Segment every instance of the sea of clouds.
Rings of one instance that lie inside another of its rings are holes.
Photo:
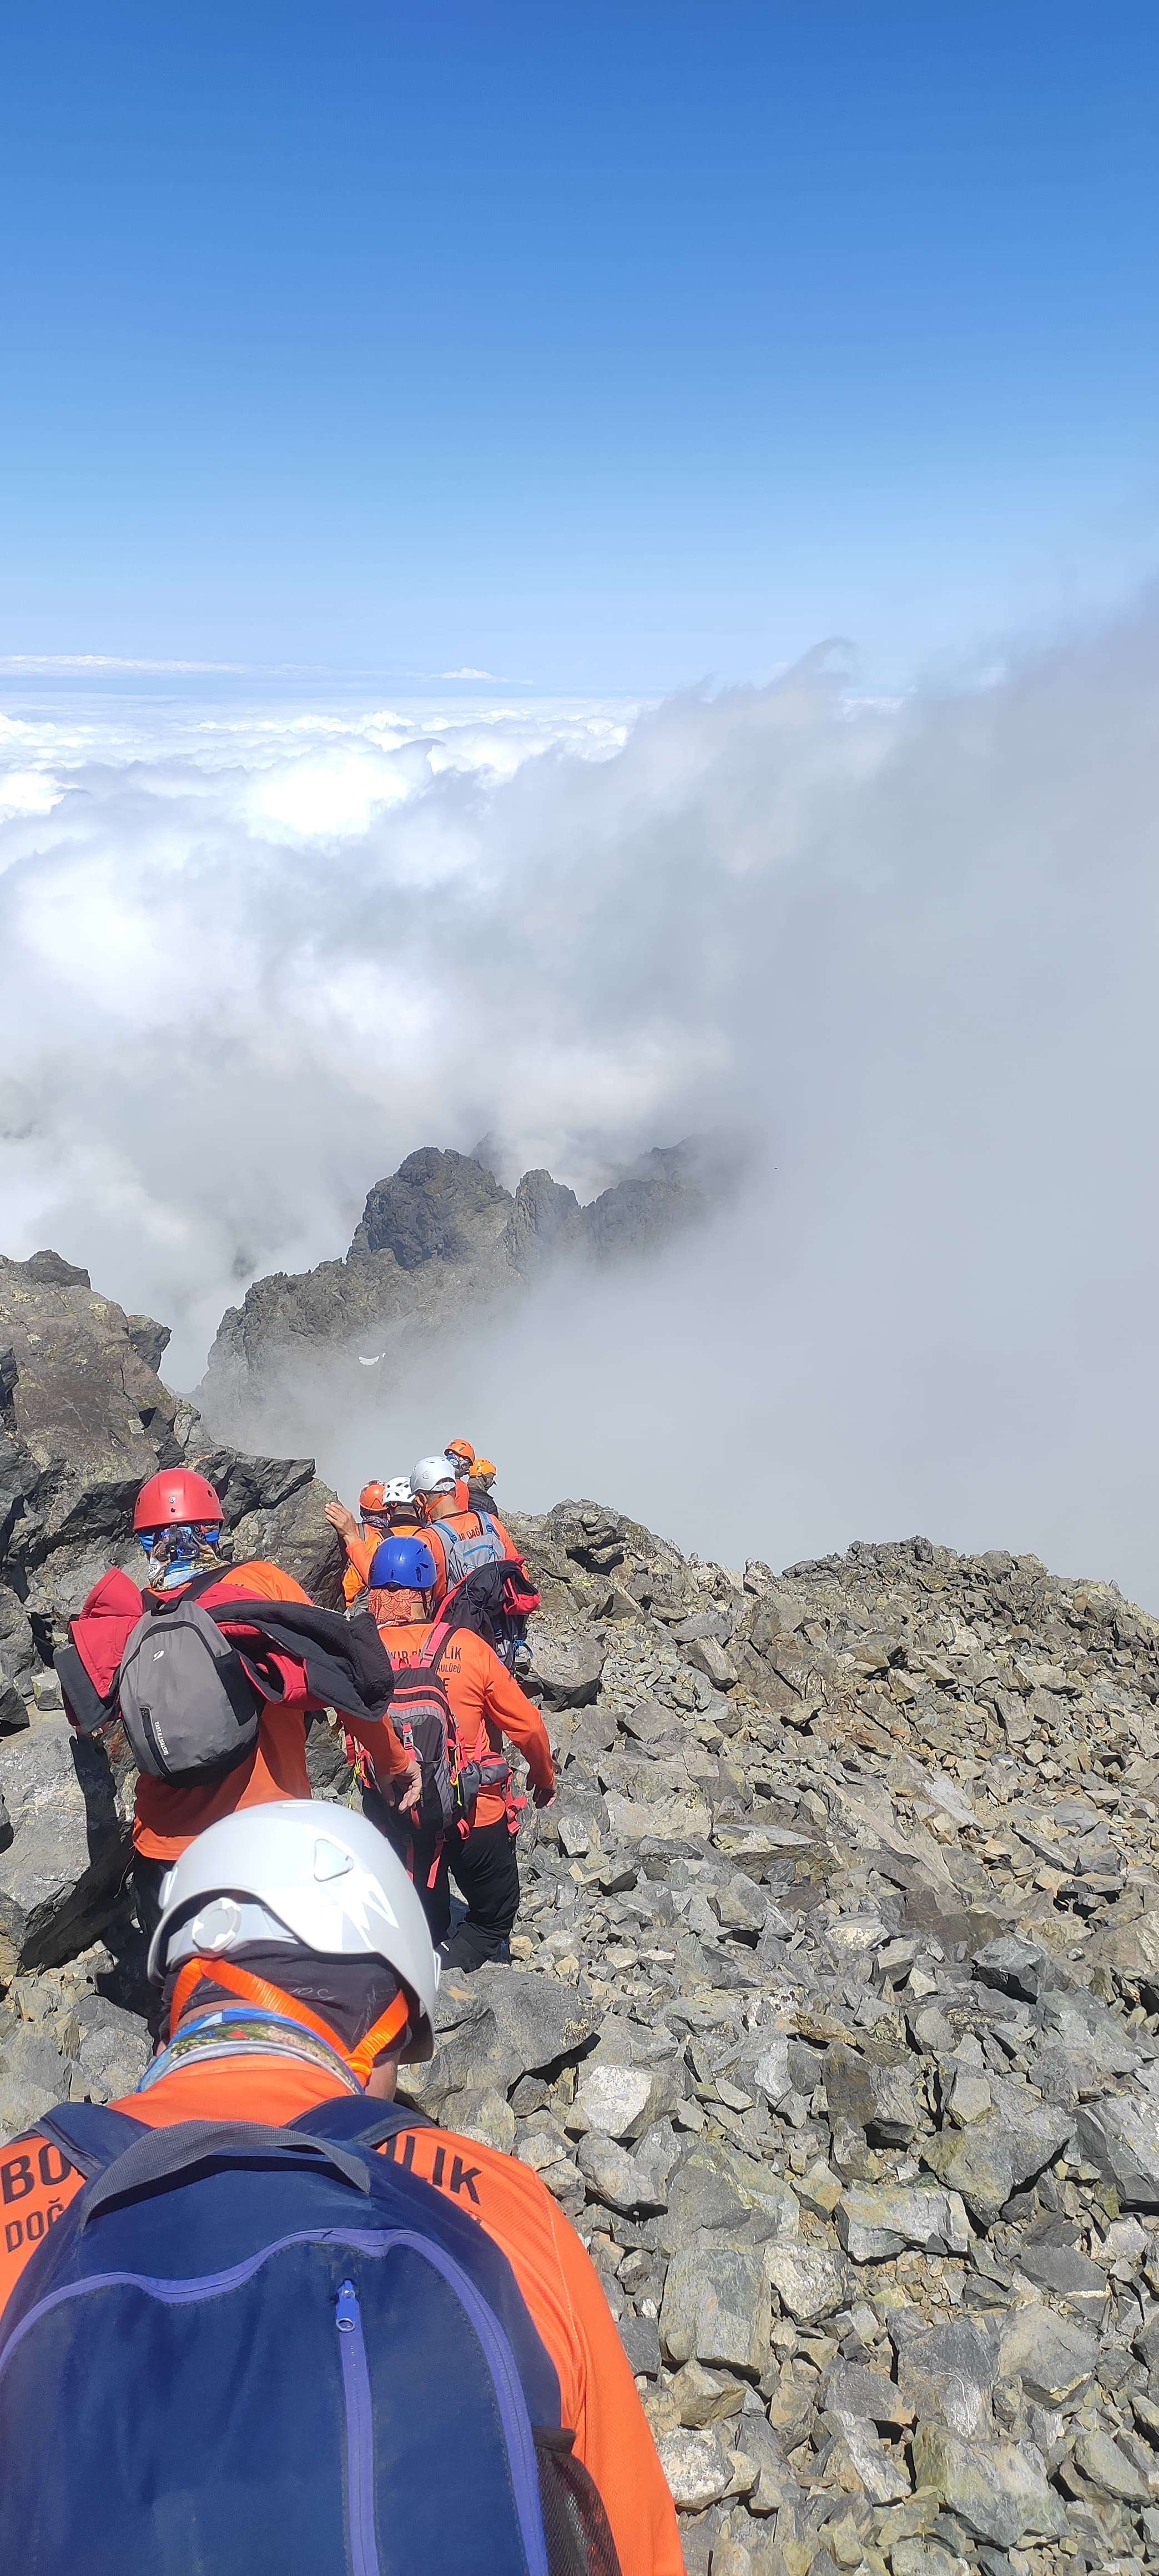
[[[824,654],[767,688],[627,704],[188,700],[7,690],[0,722],[0,1246],[15,1255],[52,1243],[114,1295],[173,1324],[170,1382],[193,1383],[221,1312],[259,1271],[300,1268],[345,1247],[369,1185],[417,1145],[504,1137],[505,1176],[543,1162],[587,1197],[636,1151],[687,1133],[742,1128],[754,1150],[749,1190],[709,1234],[635,1273],[554,1282],[518,1309],[448,1338],[383,1420],[320,1441],[322,1464],[347,1485],[463,1428],[502,1462],[501,1491],[529,1505],[592,1492],[715,1554],[789,1559],[915,1528],[957,1544],[1033,1549],[1060,1570],[1104,1574],[1159,1607],[1155,1278],[1157,651],[1150,609],[967,691],[858,704]]]

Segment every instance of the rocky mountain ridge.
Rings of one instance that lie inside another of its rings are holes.
[[[481,1158],[428,1147],[409,1155],[395,1173],[373,1185],[347,1254],[299,1275],[277,1273],[253,1282],[240,1306],[226,1310],[196,1399],[217,1427],[260,1434],[264,1414],[301,1400],[304,1381],[324,1367],[330,1402],[346,1391],[364,1403],[368,1389],[358,1365],[376,1367],[378,1389],[395,1383],[429,1337],[478,1307],[492,1305],[567,1256],[602,1267],[662,1251],[680,1233],[702,1223],[734,1183],[738,1167],[735,1148],[692,1138],[670,1148],[654,1149],[586,1207],[546,1170],[529,1171],[510,1193]]]
[[[425,2112],[535,2167],[588,2242],[651,2419],[696,2576],[1045,2576],[1159,2563],[1159,1623],[1104,1584],[1055,1578],[1032,1556],[964,1556],[920,1538],[772,1570],[707,1564],[599,1502],[568,1501],[543,1516],[505,1515],[541,1589],[532,1674],[556,1748],[560,1796],[520,1834],[524,1897],[511,1966],[443,1982],[436,2059],[407,2078]],[[142,1458],[204,1436],[150,1373],[146,1329],[80,1283],[0,1268],[4,1507],[0,1630],[10,1693],[0,1745],[0,2135],[9,2137],[60,2096],[112,2098],[136,2082],[151,2046],[123,1879],[130,1780],[75,1743],[54,1704],[51,1640],[97,1558],[130,1562],[129,1509]],[[217,1454],[238,1546],[290,1555],[324,1597],[337,1569],[310,1464]],[[317,1793],[350,1797],[340,1737],[319,1724],[309,1739]],[[79,1372],[88,1406],[82,1451],[70,1446]]]

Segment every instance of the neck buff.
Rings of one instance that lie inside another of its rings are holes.
[[[315,2033],[281,2014],[242,2004],[213,2009],[183,2024],[174,2038],[155,2056],[135,2090],[142,2094],[168,2074],[215,2059],[277,2055],[316,2065],[331,2079],[337,2077],[345,2089],[358,2096],[363,2089],[338,2050]]]

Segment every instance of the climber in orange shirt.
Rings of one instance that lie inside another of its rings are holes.
[[[312,1606],[305,1590],[278,1566],[262,1559],[232,1564],[221,1554],[222,1504],[214,1487],[199,1473],[184,1468],[158,1472],[143,1484],[135,1500],[133,1525],[147,1560],[149,1580],[143,1592],[120,1568],[101,1576],[70,1627],[71,1649],[56,1657],[67,1712],[76,1724],[89,1722],[88,1699],[99,1703],[112,1691],[126,1642],[146,1609],[187,1592],[195,1582],[198,1605],[210,1611],[233,1597]],[[307,1689],[304,1671],[291,1656],[282,1669],[283,1696],[264,1702],[253,1748],[227,1770],[183,1786],[141,1770],[137,1781],[133,1827],[133,1882],[141,1928],[153,1929],[164,1872],[194,1837],[232,1810],[275,1800],[309,1798],[305,1716],[324,1704]],[[344,1723],[359,1742],[373,1748],[378,1766],[403,1798],[417,1797],[418,1773],[386,1718],[370,1724],[352,1711],[343,1710]]]
[[[372,1480],[363,1487],[359,1499],[361,1524],[340,1501],[332,1500],[324,1506],[326,1518],[342,1537],[348,1560],[342,1581],[345,1602],[351,1605],[365,1588],[370,1561],[384,1536],[418,1526],[418,1516],[407,1477],[385,1480]]]
[[[117,2464],[106,2510],[115,2527],[118,2564],[151,2565],[158,2529],[179,2538],[182,2563],[212,2564],[216,2576],[249,2576],[265,2541],[298,2568],[302,2532],[338,2516],[325,2564],[338,2564],[357,2473],[359,2565],[378,2565],[376,2528],[408,2536],[408,2515],[427,2512],[423,2576],[450,2576],[472,2557],[475,2480],[437,2482],[438,2444],[465,2435],[457,2388],[488,2334],[496,2397],[472,2430],[493,2496],[509,2511],[522,2421],[540,2467],[523,2486],[532,2518],[558,2477],[589,2546],[576,2563],[633,2576],[683,2576],[676,2517],[635,2384],[599,2279],[579,2238],[535,2171],[498,2150],[430,2124],[395,2098],[401,2069],[432,2054],[437,1967],[419,1906],[395,1858],[367,1821],[340,1807],[292,1802],[233,1813],[184,1851],[169,1880],[148,1966],[162,1991],[166,2041],[135,2092],[110,2107],[64,2103],[0,2151],[0,2354],[8,2406],[38,2414],[46,2453],[79,2427],[45,2421],[34,2400],[69,2368],[80,2412],[107,2334],[120,2334],[119,2362],[82,2427],[97,2464],[83,2453],[70,2511],[83,2519],[104,2450]],[[0,2503],[0,2548],[46,2570],[67,2562],[42,2541],[69,2513],[68,2470],[58,2465],[49,2499],[37,2443],[7,2457]],[[430,2251],[409,2267],[398,2329],[439,2352],[444,2421],[398,2378],[376,2325],[392,2241]],[[279,2380],[288,2403],[314,2412],[289,2488],[261,2483],[260,2413]],[[227,2408],[197,2405],[196,2377],[212,2336],[238,2361]],[[241,2462],[223,2519],[220,2492],[227,2443]],[[299,2342],[325,2376],[325,2390],[300,2386]],[[459,2290],[448,2305],[448,2248],[457,2248]],[[165,2272],[181,2280],[184,2297],[164,2303]],[[101,2297],[61,2297],[100,2277]],[[167,2369],[151,2364],[162,2333]]]
[[[520,1895],[516,1839],[519,1821],[502,1740],[507,1738],[527,1760],[536,1807],[550,1806],[556,1789],[550,1744],[542,1718],[485,1639],[463,1624],[447,1627],[434,1614],[434,1565],[425,1534],[383,1542],[371,1567],[369,1605],[396,1676],[430,1670],[446,1690],[464,1764],[484,1763],[494,1779],[480,1787],[460,1830],[445,1834],[410,1815],[400,1822],[389,1783],[378,1781],[370,1755],[371,1777],[363,1792],[363,1807],[405,1861],[422,1898],[431,1934],[446,1961],[471,1969],[487,1959],[506,1960]],[[467,1903],[467,1917],[450,1940],[450,1871]]]
[[[421,1458],[411,1472],[410,1483],[424,1538],[431,1550],[436,1565],[435,1606],[470,1572],[485,1563],[506,1560],[522,1562],[504,1525],[494,1513],[481,1514],[467,1507],[465,1483],[462,1506],[457,1497],[460,1482],[446,1453]]]
[[[455,1475],[455,1506],[457,1511],[465,1511],[471,1508],[469,1481],[474,1466],[475,1452],[471,1443],[461,1438],[448,1442],[444,1453]]]

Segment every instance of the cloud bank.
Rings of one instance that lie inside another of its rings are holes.
[[[552,1285],[522,1310],[451,1341],[367,1441],[392,1469],[438,1433],[465,1427],[503,1461],[506,1492],[530,1503],[590,1490],[713,1552],[787,1558],[920,1527],[956,1543],[1032,1548],[1059,1567],[1108,1574],[1157,1603],[1154,1127],[1158,635],[1149,610],[968,694],[858,707],[822,655],[772,686],[644,707],[527,704],[426,709],[79,706],[0,719],[0,1192],[5,1250],[55,1243],[115,1294],[174,1323],[173,1381],[193,1379],[221,1310],[258,1269],[303,1267],[346,1243],[368,1184],[418,1143],[503,1134],[518,1165],[543,1162],[587,1196],[620,1158],[692,1130],[743,1126],[758,1149],[754,1189],[711,1236],[629,1279]],[[351,1482],[369,1462],[337,1438],[328,1466]]]

